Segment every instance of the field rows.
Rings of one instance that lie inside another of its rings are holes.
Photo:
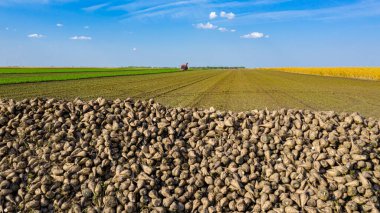
[[[68,80],[82,79],[104,77],[120,76],[137,75],[153,74],[175,72],[179,70],[170,68],[166,69],[140,69],[130,68],[126,69],[116,68],[90,68],[72,69],[68,68],[56,69],[49,69],[43,68],[37,69],[25,68],[27,69],[9,68],[0,68],[0,84],[28,83],[35,82],[57,81]]]
[[[59,68],[53,67],[55,68],[43,67],[40,68],[36,67],[37,68],[30,67],[32,68],[25,67],[27,68],[21,67],[0,67],[0,74],[5,74],[9,73],[14,74],[27,74],[48,73],[69,73],[90,72],[108,72],[113,71],[111,72],[120,71],[133,71],[144,70],[155,69],[153,68],[132,67],[110,68],[99,68],[85,67],[79,68]]]
[[[136,99],[145,99],[154,98],[161,103],[173,106],[192,107],[213,107],[220,109],[238,111],[256,109],[265,109],[294,108],[303,109],[345,111],[352,112],[357,111],[368,116],[380,117],[380,82],[350,79],[304,75],[273,71],[247,70],[203,70],[200,71],[165,73],[153,75],[120,76],[114,77],[73,80],[18,84],[0,85],[0,98],[13,98],[18,99],[38,97],[51,97],[69,99],[80,97],[84,99],[89,99],[101,96],[110,99],[132,97]]]

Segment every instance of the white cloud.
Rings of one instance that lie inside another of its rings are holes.
[[[269,38],[269,35],[265,35],[264,33],[256,32],[252,32],[252,33],[245,35],[241,36],[241,38],[252,39],[268,38]]]
[[[236,30],[235,29],[231,29],[231,30],[224,27],[219,27],[218,30],[222,32],[236,32]]]
[[[227,12],[223,11],[220,13],[220,17],[221,17],[225,18],[230,19],[230,20],[235,18],[235,14],[231,12],[229,13],[225,13]]]
[[[212,24],[209,22],[205,23],[206,24],[200,23],[195,26],[200,29],[216,29],[217,27],[217,26]]]
[[[38,39],[41,38],[46,37],[44,35],[40,34],[30,34],[26,37]]]
[[[57,23],[56,26],[59,27],[63,27],[63,24],[59,23]]]
[[[92,40],[92,37],[86,36],[74,36],[69,38],[72,40]]]
[[[218,30],[222,32],[227,32],[228,30],[228,29],[223,27],[219,27]]]
[[[54,4],[58,4],[58,5],[72,2],[79,1],[77,0],[0,0],[0,7],[4,6],[7,7],[17,5],[45,5]]]
[[[128,12],[124,19],[133,18],[131,17],[138,18],[146,18],[160,16],[171,16],[172,18],[181,17],[187,12],[180,9],[192,6],[205,1],[206,0],[183,0],[181,1],[176,1],[168,3],[163,2],[159,3],[161,1],[132,1],[131,3],[110,7],[109,10],[123,10]]]
[[[244,7],[248,7],[260,5],[267,5],[278,4],[286,2],[295,1],[293,0],[256,0],[254,1],[234,1],[218,2],[216,1],[212,3],[209,3],[208,5],[213,8],[231,8],[238,7],[236,8]]]
[[[133,48],[132,51],[137,51],[137,48]]]
[[[88,12],[92,12],[103,8],[108,6],[110,4],[108,3],[102,3],[104,4],[99,4],[84,8],[82,9]]]
[[[209,17],[211,20],[216,18],[219,16],[215,13],[217,12],[211,12],[209,15]]]
[[[303,18],[319,20],[347,19],[352,18],[365,17],[380,16],[380,2],[373,0],[361,0],[351,4],[346,4],[342,6],[330,7],[315,9],[293,10],[270,11],[259,13],[249,13],[240,15],[239,17],[246,22],[252,20],[265,20],[286,21],[294,19],[303,19]]]
[[[8,31],[9,29],[9,27],[7,27],[4,29]]]

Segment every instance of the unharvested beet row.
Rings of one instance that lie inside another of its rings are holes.
[[[10,100],[0,100],[0,212],[23,212],[35,210],[43,212],[61,211],[80,212],[255,212],[263,211],[278,212],[379,212],[380,204],[380,138],[378,121],[364,118],[357,114],[339,114],[331,112],[314,112],[306,110],[281,110],[277,111],[257,110],[237,113],[216,111],[212,108],[207,110],[176,108],[168,108],[152,101],[134,101],[130,99],[109,101],[100,98],[96,100],[85,102],[80,100],[64,101],[49,99],[30,99],[17,102]]]

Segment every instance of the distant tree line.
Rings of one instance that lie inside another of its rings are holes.
[[[214,66],[208,66],[204,67],[191,67],[191,69],[243,69],[246,67],[242,66],[236,67],[222,66],[218,67]]]
[[[206,66],[202,67],[198,66],[189,66],[190,69],[245,69],[245,67],[243,66]],[[164,68],[162,69],[179,68],[177,67],[162,67],[146,66],[128,66],[126,67],[121,67],[124,68]]]

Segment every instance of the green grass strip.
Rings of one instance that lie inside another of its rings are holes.
[[[0,74],[27,74],[48,73],[70,73],[91,72],[115,72],[132,71],[151,70],[155,70],[170,69],[168,68],[141,68],[137,67],[115,68],[64,68],[48,68],[44,67],[38,68],[20,68],[4,67],[0,67]]]
[[[10,77],[8,72],[2,76],[0,72],[0,84],[4,84],[27,83],[38,82],[55,81],[74,80],[79,79],[94,78],[103,77],[124,76],[135,75],[154,74],[174,72],[178,71],[178,69],[152,69],[144,70],[129,70],[121,72],[119,71],[99,72],[99,70],[94,71],[97,73],[85,72],[69,73],[65,75],[51,74],[49,76],[49,72],[46,73],[46,75],[41,75],[41,73],[36,73],[35,72],[36,76],[31,75],[23,76],[24,72],[20,72],[20,77],[14,76]],[[49,70],[54,70],[53,68]],[[28,73],[31,74],[33,73]]]

